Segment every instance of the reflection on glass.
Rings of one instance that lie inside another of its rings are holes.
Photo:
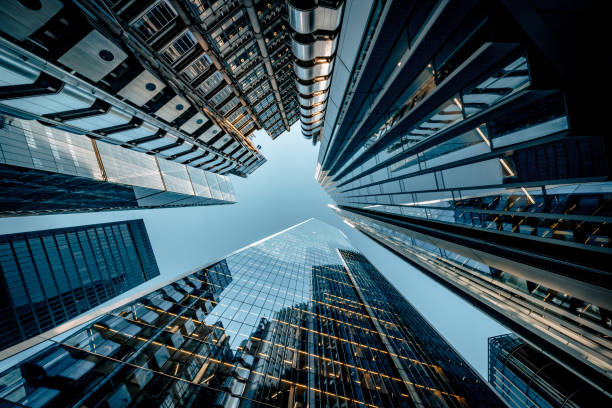
[[[192,31],[187,30],[180,36],[169,45],[161,54],[164,60],[171,65],[175,63],[198,43],[195,37],[191,32]]]
[[[498,269],[458,254],[443,248],[438,247],[351,213],[343,212],[342,216],[350,220],[352,224],[358,225],[372,235],[396,248],[414,256],[422,256],[428,259],[440,268],[455,268],[458,264],[463,269],[487,281],[493,281],[502,283],[507,287],[533,298],[547,303],[554,307],[547,310],[558,313],[559,319],[575,325],[563,312],[568,312],[574,316],[586,319],[608,330],[612,329],[612,312],[582,300],[546,287],[541,284],[535,283],[516,276],[509,272]],[[596,336],[602,336],[601,333],[593,332]],[[587,326],[583,329],[589,330]],[[559,309],[555,312],[555,308]]]
[[[215,406],[219,407],[256,406],[307,407],[342,406],[400,407],[417,403],[433,406],[470,404],[476,406],[501,406],[483,382],[362,255],[357,252],[340,232],[316,220],[310,220],[240,251],[115,309],[0,375],[0,398],[23,405],[35,400],[38,406],[104,406],[115,407],[140,406]]]

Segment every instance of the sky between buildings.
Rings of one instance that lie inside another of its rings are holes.
[[[144,285],[150,285],[216,260],[251,243],[312,217],[317,218],[342,230],[352,242],[399,290],[483,376],[487,378],[487,337],[504,333],[508,330],[368,238],[344,224],[327,205],[333,202],[313,178],[319,149],[302,137],[299,126],[294,126],[291,131],[273,141],[261,130],[254,141],[263,147],[262,152],[269,161],[246,179],[231,176],[239,203],[231,205],[166,209],[118,211],[94,213],[4,218],[0,218],[0,234],[91,224],[139,218],[144,219],[162,276]],[[143,290],[142,285],[124,295]]]

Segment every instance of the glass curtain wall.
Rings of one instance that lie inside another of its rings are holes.
[[[496,395],[474,371],[347,240],[339,231],[317,220],[309,220],[230,255],[218,262],[191,272],[139,298],[129,300],[75,331],[55,340],[46,348],[0,375],[0,398],[25,405],[35,402],[41,406],[85,406],[105,404],[111,407],[142,406],[243,406],[314,407],[337,406],[398,407],[413,406],[426,407],[503,406]]]

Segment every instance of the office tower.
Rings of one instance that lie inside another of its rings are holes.
[[[593,2],[552,3],[511,1],[402,2],[394,1],[384,3],[374,2],[369,10],[345,6],[345,21],[339,37],[361,38],[360,47],[337,56],[351,75],[334,73],[315,177],[337,204],[340,214],[353,226],[399,254],[456,293],[487,312],[527,341],[602,389],[611,389],[612,363],[612,302],[610,234],[612,185],[609,181],[611,157],[606,125],[588,118],[606,114],[596,95],[598,87],[583,87],[584,77],[597,78],[606,67],[602,60],[591,61],[605,26],[600,20],[601,12]]]
[[[143,219],[12,234],[0,235],[0,351],[48,331],[160,274]]]
[[[512,408],[531,407],[535,408],[566,407],[599,407],[610,406],[612,399],[594,388],[572,373],[537,350],[520,340],[517,336],[509,334],[489,338],[489,382],[508,404]]]
[[[266,161],[251,141],[253,132],[263,126],[274,138],[298,118],[287,114],[283,109],[294,111],[295,93],[288,62],[277,56],[289,51],[286,29],[277,34],[277,26],[286,27],[279,17],[281,2],[272,8],[260,3],[258,13],[236,2],[214,3],[167,1],[12,1],[5,2],[0,12],[0,174],[4,194],[0,212],[4,215],[36,214],[54,212],[219,204],[234,201],[227,174],[246,177]],[[252,29],[249,16],[259,18],[266,22],[266,31]],[[266,53],[263,37],[271,54]]]
[[[165,157],[244,176],[266,162],[250,140],[257,129],[264,129],[273,140],[284,132],[300,117],[303,134],[316,144],[320,138],[337,53],[341,48],[354,49],[355,44],[338,42],[345,0],[320,1],[246,0],[215,1],[191,0],[105,0],[29,2],[11,0],[0,13],[5,23],[0,29],[5,34],[1,47],[5,53],[1,66],[12,73],[2,85],[11,87],[0,93],[0,100],[7,100],[4,109],[17,108],[11,112],[32,117],[45,116],[50,124],[88,131],[93,136],[122,143],[128,148],[145,149]],[[69,98],[63,105],[45,108],[28,106],[32,98],[41,99]],[[105,115],[109,126],[99,127],[100,123],[83,128],[85,117]],[[139,126],[146,125],[138,134],[122,132]],[[95,94],[96,98],[84,99],[78,91]],[[352,6],[358,8],[371,6],[357,1]],[[346,67],[339,67],[341,77],[346,75]]]
[[[359,252],[353,248],[339,230],[311,219],[253,244],[209,265],[176,277],[171,281],[117,303],[114,309],[105,313],[90,313],[90,321],[53,340],[53,344],[37,352],[0,374],[0,398],[28,406],[94,406],[124,407],[129,406],[279,406],[283,407],[374,406],[488,407],[503,406],[497,395],[440,335]]]
[[[334,69],[336,52],[341,48],[351,47],[345,43],[339,45],[338,42],[344,4],[344,0],[328,1],[287,1],[287,18],[292,30],[291,50],[295,58],[294,67],[296,77],[295,81],[300,109],[300,116],[302,132],[305,137],[311,139],[314,145],[319,141],[323,126],[330,86]],[[355,2],[357,8],[359,2]]]
[[[0,187],[3,193],[0,197],[0,216],[38,215],[60,213],[210,205],[219,204],[230,204],[236,201],[230,177],[131,150],[111,144],[97,141],[85,135],[79,135],[31,121],[0,115]]]
[[[234,60],[224,59],[227,65],[221,65],[208,43],[201,35],[198,20],[191,20],[184,8],[188,2],[152,1],[58,1],[31,2],[10,0],[1,9],[0,70],[0,107],[3,112],[26,119],[43,121],[47,125],[151,154],[170,160],[222,174],[230,173],[245,177],[266,161],[248,138],[259,125],[226,72]],[[240,26],[233,27],[230,20],[229,26],[218,30],[219,44],[229,44],[226,38],[236,35]],[[224,16],[227,10],[224,5],[218,12]],[[212,10],[201,10],[206,15]]]

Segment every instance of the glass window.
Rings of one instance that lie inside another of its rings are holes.
[[[237,106],[240,105],[240,100],[235,95],[231,100],[218,109],[221,114],[225,115],[232,110]]]
[[[233,55],[227,61],[233,74],[236,75],[243,71],[250,61],[258,56],[258,48],[255,42],[253,42],[247,47]]]
[[[163,179],[167,191],[191,195],[195,195],[189,179],[186,166],[169,160],[159,159],[157,160]]]
[[[188,81],[192,81],[205,71],[211,66],[212,62],[209,56],[205,53],[197,59],[186,68],[182,73],[183,78]]]
[[[204,81],[200,87],[203,91],[205,95],[209,93],[222,83],[224,82],[224,78],[220,71],[216,71],[208,78]]]
[[[263,64],[258,64],[258,65],[242,77],[240,79],[239,84],[242,90],[243,91],[247,91],[253,85],[262,78],[266,75],[265,68]]]
[[[271,88],[269,82],[266,81],[260,86],[256,88],[247,95],[247,98],[250,103],[254,103],[257,101],[269,92]]]
[[[157,189],[163,191],[163,183],[157,165],[155,156],[151,156],[110,144],[101,142],[97,144],[99,153],[105,169],[108,181],[117,183]]]
[[[167,0],[162,0],[132,24],[132,25],[144,40],[148,40],[165,27],[169,25],[172,20],[178,16],[176,12]]]
[[[243,10],[240,10],[230,18],[223,22],[224,23],[211,33],[211,35],[217,48],[222,54],[227,50],[231,48],[232,44],[240,42],[241,38],[245,37],[249,31],[249,24],[248,19]]]
[[[233,95],[233,91],[229,85],[226,85],[226,86],[210,98],[210,101],[215,105],[213,106],[217,106],[219,105],[224,101],[231,95]]]
[[[176,62],[197,44],[195,36],[188,30],[181,35],[171,44],[162,52],[161,56],[168,64],[172,65]]]

